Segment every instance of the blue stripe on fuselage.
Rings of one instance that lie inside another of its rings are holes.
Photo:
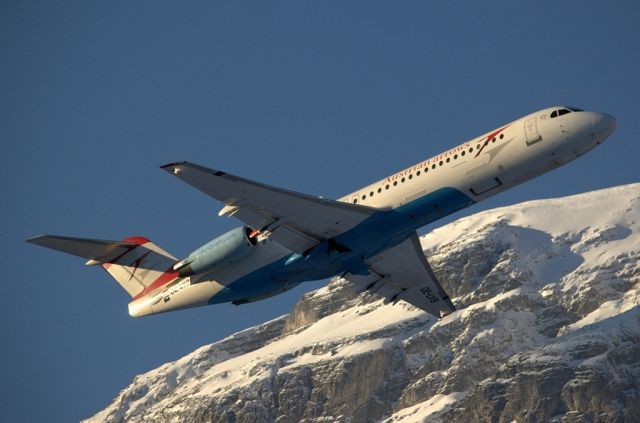
[[[357,273],[361,268],[362,257],[370,257],[398,244],[411,236],[416,229],[469,206],[475,202],[457,189],[447,187],[439,189],[393,209],[378,211],[361,223],[348,231],[335,237],[335,241],[341,246],[347,247],[350,251],[341,253],[333,250],[327,240],[318,245],[304,258],[292,260],[292,254],[267,265],[229,284],[210,299],[209,304],[241,300],[262,295],[269,292],[283,292],[286,286],[292,287],[301,282],[326,278],[347,270]]]
[[[450,214],[472,205],[474,201],[456,189],[447,187],[439,189],[393,209],[376,213],[366,220],[352,229],[336,237],[336,241],[356,251],[358,255],[366,257],[372,256],[405,240],[417,229]]]

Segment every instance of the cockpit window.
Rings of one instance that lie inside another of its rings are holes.
[[[584,110],[578,108],[572,107],[568,107],[566,108],[565,108],[553,111],[550,115],[550,118],[554,118],[560,116],[573,112],[580,112]]]

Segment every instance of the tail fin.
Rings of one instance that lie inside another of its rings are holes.
[[[118,241],[99,240],[46,235],[42,235],[27,240],[27,242],[53,249],[88,259],[86,265],[95,265],[100,264],[134,299],[177,278],[178,274],[171,268],[179,260],[144,237],[133,237]]]

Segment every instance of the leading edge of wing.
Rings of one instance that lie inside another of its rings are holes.
[[[273,186],[245,178],[219,170],[206,167],[187,161],[171,162],[161,166],[160,168],[198,189],[206,194],[211,196],[228,205],[225,201],[207,190],[203,186],[195,184],[187,178],[181,177],[181,170],[185,168],[208,174],[208,175],[222,178],[230,182],[240,182],[266,189],[281,194],[289,195],[301,198],[320,204],[351,211],[358,212],[363,214],[370,215],[380,210],[375,208],[363,205],[343,202],[303,193],[278,187]]]

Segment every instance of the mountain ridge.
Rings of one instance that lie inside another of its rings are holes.
[[[434,271],[459,310],[439,320],[405,303],[386,304],[371,293],[361,293],[341,278],[335,278],[326,286],[303,296],[289,315],[282,316],[203,347],[178,360],[137,376],[108,407],[86,421],[280,421],[472,421],[638,421],[640,362],[640,182],[562,198],[532,201],[473,214],[438,228],[420,238]]]

